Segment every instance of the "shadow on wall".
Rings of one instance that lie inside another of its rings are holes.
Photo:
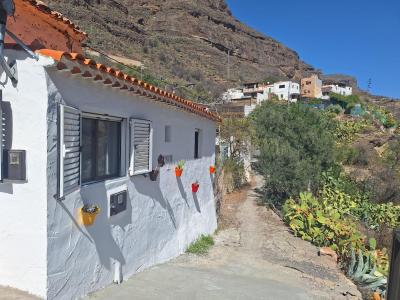
[[[156,182],[152,182],[154,184],[148,184],[151,182],[150,179],[146,177],[138,176],[131,177],[131,181],[138,193],[151,198],[154,202],[158,202],[162,208],[167,210],[171,221],[175,229],[177,228],[176,219],[172,208],[169,202],[163,195],[161,191],[160,184],[160,177],[159,175]]]
[[[10,102],[6,101],[7,99],[1,99],[4,101],[0,101],[2,116],[0,116],[0,122],[3,122],[2,127],[3,125],[3,134],[4,132],[3,140],[1,140],[1,134],[0,136],[0,140],[3,144],[3,149],[12,149],[13,126],[13,117],[12,113],[11,104]],[[4,183],[0,184],[0,193],[13,194],[13,184],[11,183]]]
[[[82,200],[84,205],[96,205],[102,208],[93,225],[86,228],[87,231],[94,243],[100,262],[107,270],[111,270],[112,260],[118,261],[122,267],[126,262],[124,258],[119,246],[112,235],[111,226],[119,226],[123,228],[126,225],[131,223],[132,207],[130,201],[127,201],[127,207],[126,211],[109,219],[107,210],[109,206],[109,202],[106,187],[104,182],[90,186],[84,187],[81,191]]]
[[[188,207],[190,207],[187,197],[187,195],[184,189],[181,178],[180,177],[176,177],[177,182],[180,193],[183,199],[184,199],[187,206]]]
[[[193,192],[192,191],[193,198],[195,205],[196,208],[199,213],[201,212],[199,201],[197,195],[197,193]]]

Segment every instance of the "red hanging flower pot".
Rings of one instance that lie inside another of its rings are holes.
[[[192,191],[193,193],[197,193],[199,188],[199,184],[197,183],[192,183]]]
[[[214,174],[216,170],[215,166],[210,166],[209,170],[210,174]]]

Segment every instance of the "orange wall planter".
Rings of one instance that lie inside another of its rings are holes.
[[[88,213],[90,212],[84,212],[83,207],[79,210],[82,224],[86,226],[92,226],[97,216],[100,212],[100,208],[97,207],[97,210],[94,212]]]
[[[209,170],[210,174],[214,174],[216,170],[215,166],[210,166]]]
[[[175,168],[175,171],[176,177],[181,177],[183,172],[183,169],[179,168]]]

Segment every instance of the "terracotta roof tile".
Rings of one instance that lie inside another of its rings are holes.
[[[166,102],[179,108],[217,122],[221,122],[221,118],[217,115],[206,110],[204,106],[182,98],[176,95],[160,89],[148,83],[139,80],[112,68],[98,63],[79,54],[47,49],[43,49],[36,51],[39,54],[53,58],[58,64],[57,66],[59,70],[69,69],[70,72],[74,74],[81,74],[85,77],[92,77],[96,80],[104,80],[102,84],[111,85],[115,88],[128,89],[127,84],[121,84],[118,80],[122,80],[131,85],[132,91],[150,98],[156,101]],[[98,71],[102,73],[106,73],[110,76],[116,78],[114,82],[109,78],[103,78],[103,76],[95,73]],[[96,71],[91,73],[91,70]]]
[[[81,35],[87,37],[87,33],[81,30],[80,27],[75,24],[70,20],[67,18],[62,14],[56,11],[50,9],[46,4],[41,1],[35,0],[14,0],[17,2],[23,2],[27,3],[31,5],[42,12],[47,14],[59,22],[61,22],[64,24],[69,25],[67,26],[74,30],[73,31],[79,35]]]

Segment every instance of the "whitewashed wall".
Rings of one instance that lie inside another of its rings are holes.
[[[166,261],[177,256],[185,251],[188,245],[203,233],[208,234],[213,233],[217,225],[211,177],[208,170],[215,160],[215,124],[208,120],[189,113],[171,109],[149,100],[143,100],[127,92],[119,91],[87,79],[50,69],[48,83],[50,97],[53,101],[49,106],[49,143],[48,164],[51,171],[56,161],[56,142],[57,138],[56,125],[53,121],[56,115],[57,103],[62,102],[86,112],[103,113],[124,118],[135,117],[153,121],[154,134],[153,143],[153,164],[156,165],[158,154],[173,155],[174,162],[183,158],[186,162],[182,179],[177,179],[174,173],[175,163],[162,167],[157,183],[144,176],[124,177],[81,187],[79,191],[67,196],[63,202],[56,201],[53,196],[56,192],[57,179],[54,172],[49,171],[48,190],[48,299],[74,299],[112,283],[115,264],[121,264],[124,281],[136,273],[152,265]],[[107,217],[108,195],[124,189],[128,190],[129,198],[127,211],[110,219]],[[86,228],[76,222],[78,210],[84,203],[92,203],[100,206],[102,210],[93,226]],[[200,148],[201,159],[194,160],[194,132],[196,128],[201,129]],[[172,132],[172,143],[164,143],[164,125],[170,125]],[[191,193],[191,182],[199,181],[200,189],[197,195]]]
[[[44,65],[52,63],[51,59],[41,58],[39,62],[27,57],[23,51],[6,51],[7,59],[17,59],[19,82],[14,87],[2,70],[0,79],[3,96],[3,108],[5,112],[7,126],[5,131],[7,148],[18,150],[26,150],[27,160],[27,182],[22,183],[0,182],[0,285],[11,286],[45,298],[47,290],[46,274],[47,264],[47,199],[46,186],[47,136],[47,90]]]

